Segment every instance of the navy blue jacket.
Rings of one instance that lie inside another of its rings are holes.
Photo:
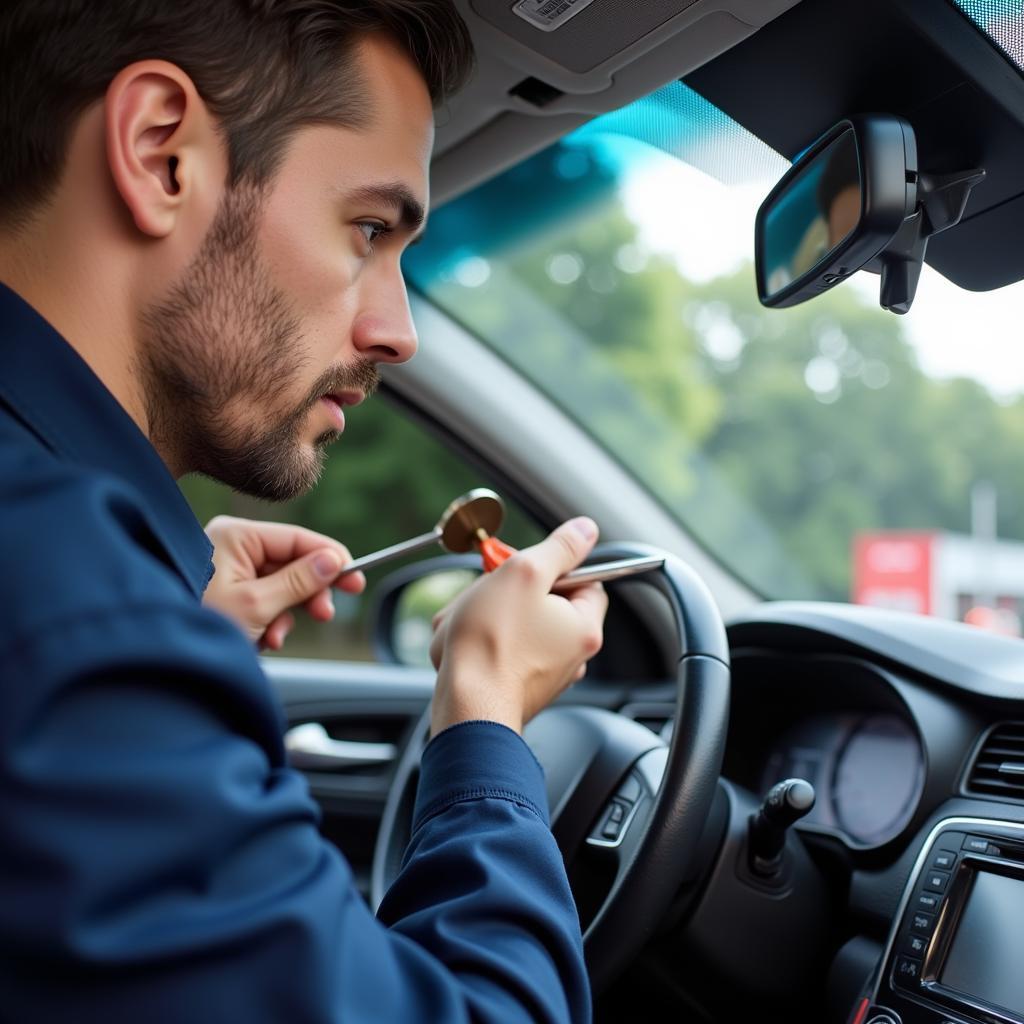
[[[228,620],[200,604],[212,570],[209,543],[155,450],[69,344],[11,290],[0,288],[0,1022],[255,1024],[586,1021],[590,1006],[577,917],[558,850],[550,832],[542,771],[521,737],[496,723],[466,722],[436,736],[424,755],[412,840],[401,873],[376,920],[360,897],[345,859],[317,833],[318,811],[301,776],[287,766],[282,743],[283,717],[251,644]]]

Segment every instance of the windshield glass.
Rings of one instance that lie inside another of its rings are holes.
[[[754,212],[788,163],[683,84],[676,82],[625,109],[597,119],[546,150],[434,212],[425,241],[406,256],[410,282],[545,391],[640,479],[716,559],[764,596],[862,601],[971,619],[1014,632],[1024,589],[1024,536],[1024,479],[1020,454],[1024,431],[1024,358],[1015,332],[1020,286],[986,294],[965,293],[926,267],[914,307],[904,319],[878,309],[878,278],[867,273],[807,304],[784,310],[764,310],[757,301],[752,264]]]

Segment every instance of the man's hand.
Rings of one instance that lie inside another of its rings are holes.
[[[435,619],[431,657],[439,673],[432,706],[432,735],[459,721],[478,719],[496,721],[520,732],[524,724],[584,673],[586,661],[600,650],[607,597],[601,584],[584,585],[562,596],[549,593],[556,579],[581,563],[597,539],[597,527],[590,519],[580,518],[566,522],[541,543],[517,553],[495,571],[480,578]]]
[[[261,647],[279,650],[295,623],[290,609],[302,605],[316,620],[329,621],[335,613],[329,587],[351,557],[346,547],[333,539],[300,527],[221,516],[217,516],[207,525],[206,532],[214,546],[213,560],[216,572],[204,595],[204,603],[232,619]],[[365,588],[365,578],[360,571],[337,580],[336,587],[350,593],[359,593]]]

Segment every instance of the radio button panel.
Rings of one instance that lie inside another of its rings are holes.
[[[912,870],[871,994],[874,1006],[892,1008],[908,1024],[1024,1024],[1024,1009],[1015,999],[1010,973],[1000,965],[1013,963],[1013,951],[1001,960],[964,951],[977,949],[975,942],[979,921],[987,921],[983,903],[970,903],[974,890],[1004,892],[1016,906],[1015,883],[1021,884],[1020,897],[1024,902],[1024,824],[972,818],[950,818],[933,828]],[[962,924],[965,938],[956,946],[953,942]],[[1018,1008],[1012,1011],[997,1003],[998,998]],[[1024,963],[1024,929],[1019,949]],[[973,988],[976,995],[964,994]]]

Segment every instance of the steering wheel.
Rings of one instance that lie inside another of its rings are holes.
[[[591,555],[591,562],[663,553],[663,567],[633,579],[646,581],[668,598],[678,635],[677,691],[674,726],[669,743],[630,719],[603,709],[568,705],[552,706],[539,714],[524,728],[525,739],[544,768],[552,830],[564,858],[585,929],[583,946],[594,992],[606,986],[650,938],[690,869],[714,795],[722,764],[728,720],[730,678],[728,649],[723,622],[709,591],[697,575],[678,558],[640,544],[604,544]],[[397,874],[409,839],[420,757],[429,735],[429,708],[414,731],[397,766],[378,835],[371,878],[371,900],[376,909]],[[605,878],[597,897],[578,878]],[[591,865],[584,871],[573,871],[580,864]]]

